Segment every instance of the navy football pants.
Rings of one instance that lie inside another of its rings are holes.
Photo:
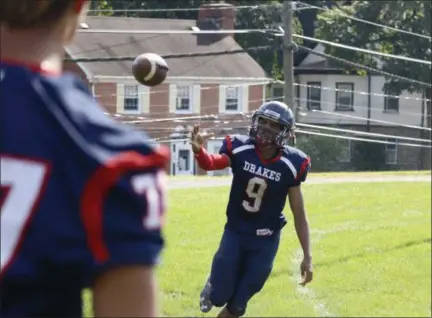
[[[219,247],[213,259],[211,271],[210,281],[212,288],[210,295],[210,300],[214,306],[221,307],[227,304],[228,310],[232,313],[240,316],[244,314],[249,300],[262,289],[272,270],[275,257],[279,246],[280,236],[280,231],[270,236],[260,236],[242,235],[226,229],[223,234]]]

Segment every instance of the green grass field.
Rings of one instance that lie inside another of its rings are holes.
[[[304,185],[305,200],[311,223],[315,277],[314,281],[306,288],[298,287],[299,275],[298,267],[301,253],[292,223],[289,209],[285,210],[291,222],[285,227],[282,243],[272,275],[262,292],[251,301],[246,316],[276,317],[352,316],[431,316],[431,186],[429,182],[395,183],[351,183],[324,185]],[[166,229],[167,243],[162,265],[159,270],[159,279],[161,290],[161,304],[164,316],[203,316],[198,309],[198,296],[208,273],[213,255],[218,245],[225,219],[225,210],[229,187],[170,190],[170,210]],[[217,308],[206,316],[215,316]]]

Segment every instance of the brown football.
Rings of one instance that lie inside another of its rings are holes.
[[[140,83],[146,86],[155,86],[160,84],[166,79],[168,72],[168,66],[165,60],[160,56],[156,54],[152,53],[146,53],[136,57],[132,65],[132,72],[136,80]]]

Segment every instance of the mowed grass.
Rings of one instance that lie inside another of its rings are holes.
[[[292,222],[291,213],[287,207],[286,212],[290,222],[285,228],[273,273],[261,293],[255,296],[250,303],[246,316],[277,317],[295,316],[299,317],[334,316],[431,316],[431,184],[427,182],[404,183],[349,183],[325,185],[304,185],[305,202],[311,222],[315,280],[306,288],[298,287],[299,275],[298,266],[302,255]],[[170,210],[166,228],[167,246],[163,256],[163,263],[158,271],[161,294],[161,307],[165,316],[205,316],[199,312],[198,301],[199,293],[207,277],[213,255],[218,246],[225,219],[225,209],[228,198],[229,187],[175,190],[170,191]],[[87,316],[91,315],[89,303],[86,303]],[[217,308],[206,316],[215,316]]]

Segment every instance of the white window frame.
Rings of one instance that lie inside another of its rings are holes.
[[[321,99],[322,95],[321,82],[314,82],[310,81],[312,82],[307,82],[307,109],[310,110],[321,110]],[[313,98],[312,100],[312,90],[318,90],[319,92],[319,99],[314,100]]]
[[[335,101],[335,110],[338,111],[354,111],[354,95],[355,85],[354,83],[346,82],[337,82],[336,84]],[[340,95],[348,95],[349,93],[350,99],[350,104],[346,106],[342,106],[342,105],[339,101]],[[349,91],[351,92],[346,92]]]
[[[193,85],[187,84],[180,84],[176,86],[175,108],[175,113],[179,113],[183,114],[188,113],[192,113],[193,105],[194,101],[193,96]],[[178,108],[184,100],[188,100],[188,108],[186,109],[180,109]],[[187,92],[187,97],[184,93]]]
[[[229,85],[225,87],[225,112],[241,112],[242,99],[241,101],[242,88],[240,86],[236,85]],[[235,100],[233,99],[237,99],[237,105],[236,109],[227,109],[228,104],[229,100]],[[235,97],[234,98],[232,94],[229,93],[231,93],[235,92],[237,96]]]
[[[131,84],[124,84],[123,93],[123,113],[126,114],[139,114],[141,111],[140,98],[140,94],[139,85]],[[127,109],[126,106],[126,101],[130,99],[131,100],[137,99],[136,100],[136,109]],[[129,95],[129,89],[137,90],[136,91],[135,93]]]
[[[384,112],[389,113],[399,113],[400,104],[400,100],[399,96],[397,97],[392,97],[392,96],[388,90],[385,90],[384,103]],[[389,109],[389,102],[390,102],[395,100],[397,108],[395,109]]]
[[[391,165],[397,164],[398,162],[398,153],[397,140],[393,138],[387,138],[387,140],[385,141],[397,143],[395,144],[385,144],[385,163]]]
[[[283,88],[282,86],[278,86],[276,87],[272,87],[272,99],[275,100],[283,102],[284,96]],[[279,93],[280,91],[280,95]],[[277,93],[279,94],[276,94]],[[265,100],[265,97],[264,98]]]
[[[344,151],[343,153],[345,154],[345,151],[347,151],[347,155],[346,156],[342,156],[342,153],[340,154],[339,159],[338,161],[341,163],[347,163],[351,162],[351,140],[342,140]]]

